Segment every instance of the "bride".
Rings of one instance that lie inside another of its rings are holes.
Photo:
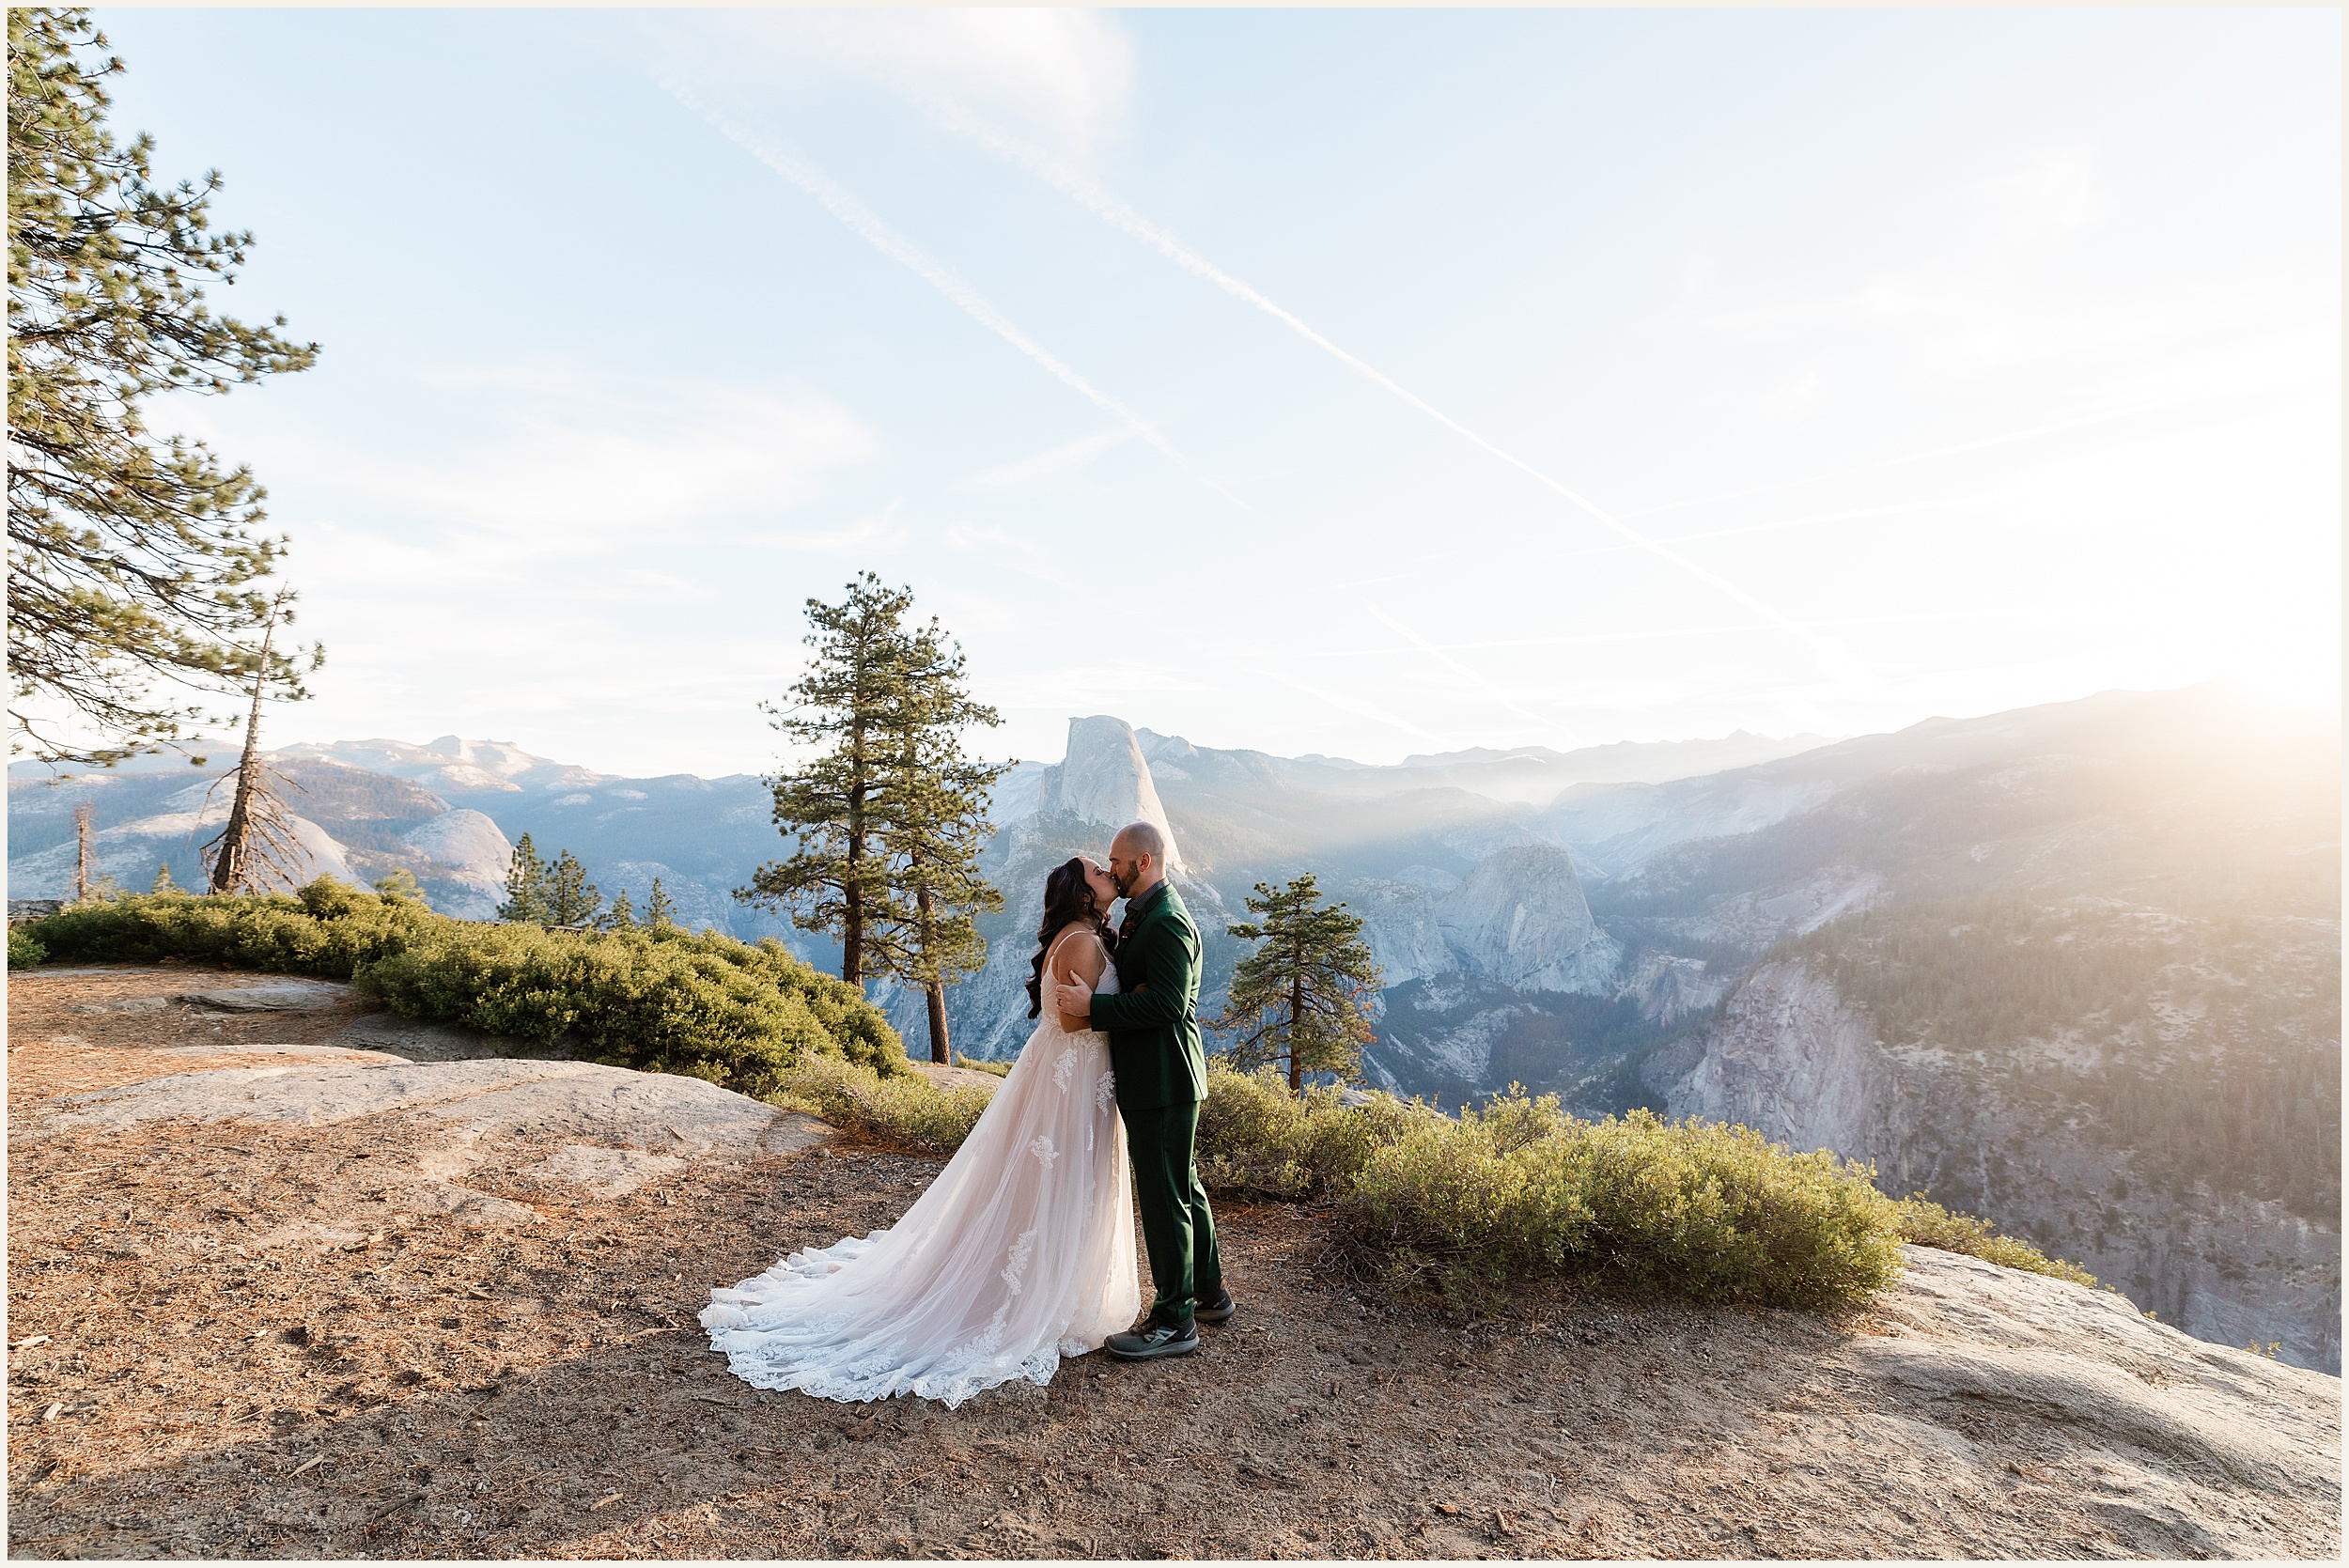
[[[1046,1005],[1047,976],[1113,993],[1106,915],[1118,892],[1108,871],[1079,856],[1050,873],[1029,992],[1036,1026],[1007,1078],[956,1155],[896,1225],[790,1255],[766,1273],[713,1294],[700,1319],[735,1374],[754,1385],[857,1403],[910,1392],[954,1406],[987,1389],[1019,1378],[1048,1384],[1062,1357],[1086,1354],[1134,1320],[1141,1304],[1127,1138],[1117,1110],[1106,1036]]]

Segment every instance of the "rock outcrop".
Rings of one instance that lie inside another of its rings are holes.
[[[1887,1049],[1868,1017],[1806,963],[1787,961],[1760,965],[1730,997],[1717,1024],[1652,1057],[1643,1073],[1673,1115],[1741,1123],[1799,1149],[1824,1148],[1876,1166],[1879,1186],[1898,1196],[1924,1190],[1953,1207],[1983,1214],[2128,1292],[2134,1301],[2201,1338],[2229,1344],[2277,1343],[2291,1362],[2337,1374],[2341,1358],[2341,1242],[2338,1233],[2269,1203],[2220,1193],[2198,1183],[2176,1192],[2150,1175],[2138,1156],[2099,1140],[2075,1110],[2019,1090],[1945,1051]]]
[[[440,912],[469,919],[492,919],[502,899],[513,847],[492,818],[479,811],[459,807],[404,831],[399,837],[429,858],[425,883],[428,898]]]
[[[1527,992],[1601,992],[1609,987],[1622,955],[1619,947],[1595,925],[1569,855],[1552,845],[1522,844],[1491,851],[1463,879],[1425,867],[1418,879],[1358,878],[1344,890],[1349,909],[1364,920],[1364,933],[1391,987],[1449,974],[1465,974]]]
[[[1068,815],[1083,822],[1115,829],[1136,821],[1147,822],[1166,835],[1169,868],[1182,868],[1181,853],[1134,729],[1121,720],[1104,715],[1071,720],[1064,762],[1046,768],[1041,780],[1038,807],[1041,813]]]

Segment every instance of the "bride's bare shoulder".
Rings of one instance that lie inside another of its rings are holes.
[[[1066,941],[1076,947],[1087,947],[1106,953],[1105,945],[1101,943],[1097,930],[1085,922],[1081,920],[1067,923],[1054,932],[1046,946],[1048,952],[1060,950]]]

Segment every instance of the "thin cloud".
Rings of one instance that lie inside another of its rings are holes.
[[[662,80],[661,86],[708,123],[771,170],[810,195],[850,230],[926,281],[963,311],[1070,388],[1096,404],[1181,468],[1186,474],[1244,511],[1245,505],[1203,472],[1150,423],[1122,402],[1095,386],[1072,367],[1034,341],[964,280],[900,235],[816,167],[798,155],[770,147],[704,103],[694,93],[673,80]]]
[[[1005,534],[1000,525],[990,525],[983,529],[965,522],[957,521],[948,525],[945,536],[948,543],[957,549],[1013,549],[1026,551],[1035,548]]]
[[[1133,438],[1135,431],[1122,425],[1087,435],[1025,458],[993,467],[957,480],[948,488],[955,492],[980,493],[1013,491],[1026,489],[1036,483],[1086,465],[1095,458]]]
[[[1942,499],[1886,505],[1703,531],[1670,536],[1668,542],[1678,544],[1846,522],[1913,515],[1982,503],[1991,498],[1981,496],[1962,496]],[[1563,559],[1620,552],[1631,547],[1613,546],[1565,553],[1550,558]]]
[[[739,548],[811,552],[826,552],[858,549],[891,536],[896,532],[895,519],[900,505],[893,501],[880,514],[860,520],[839,529],[788,532],[764,531],[740,535],[730,542]]]
[[[1779,628],[1803,637],[1825,656],[1832,654],[1803,631],[1799,624],[1728,580],[1637,532],[1578,491],[1480,435],[1326,337],[1256,288],[1213,264],[1162,226],[1154,224],[1111,195],[1094,180],[1035,147],[1005,133],[951,101],[932,99],[926,102],[945,126],[1033,174],[1126,234],[1152,247],[1180,267],[1267,314],[1350,369],[1483,451],[1524,474],[1630,543],[1722,593]]]
[[[1417,650],[1438,655],[1480,650],[1597,644],[1722,636],[1740,636],[1771,629],[1760,625],[1746,623],[1717,626],[1478,641],[1439,644],[1419,643],[1414,650],[1388,646],[1351,648],[1315,647],[1294,650],[1289,657],[1312,659],[1391,657]],[[1999,607],[1909,614],[1826,618],[1804,623],[1807,627],[1819,629],[1998,620],[2027,620],[2040,617],[2022,610]]]
[[[2077,417],[2036,426],[1766,485],[1697,497],[1622,514],[1626,519],[1643,518],[1728,501],[1743,499],[1944,458],[2029,442],[2179,407],[2212,401],[2231,396],[2227,393],[2211,393],[2140,402]]]
[[[1579,738],[1569,727],[1522,706],[1478,672],[1454,659],[1444,650],[1430,643],[1414,630],[1390,615],[1375,604],[1365,600],[1362,605],[1369,614],[1446,667],[1461,675],[1476,685],[1503,708],[1566,740],[1571,745],[1579,745]]]
[[[1322,702],[1340,711],[1384,724],[1446,749],[1456,749],[1456,742],[1451,737],[1435,733],[1362,699],[1331,692],[1304,684],[1286,675],[1275,673],[1273,678],[1294,691]]]

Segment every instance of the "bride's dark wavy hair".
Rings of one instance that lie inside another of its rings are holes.
[[[1107,924],[1106,911],[1097,907],[1097,896],[1087,878],[1085,859],[1075,856],[1048,874],[1045,884],[1044,911],[1037,937],[1038,947],[1032,962],[1032,976],[1026,986],[1031,1001],[1029,1018],[1038,1017],[1042,1010],[1043,968],[1049,942],[1057,932],[1072,923],[1088,922],[1106,948],[1115,944]]]

